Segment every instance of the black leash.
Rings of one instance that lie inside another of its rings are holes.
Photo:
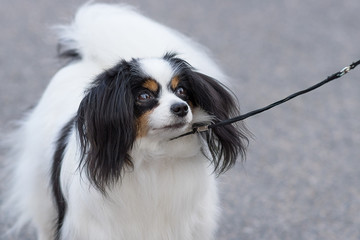
[[[197,133],[203,132],[216,127],[219,127],[237,122],[258,114],[268,110],[274,107],[284,103],[296,97],[304,94],[314,90],[320,87],[329,82],[339,78],[346,74],[360,64],[360,60],[356,61],[358,62],[354,62],[348,66],[337,72],[329,76],[324,80],[306,89],[294,93],[287,97],[262,108],[254,110],[245,114],[230,119],[224,120],[214,124],[204,125],[200,123],[195,123],[192,130],[186,133],[169,140],[179,139],[178,138]]]

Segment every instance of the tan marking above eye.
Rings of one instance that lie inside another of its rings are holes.
[[[146,88],[153,92],[157,92],[159,88],[159,87],[158,83],[154,80],[153,79],[149,79],[145,81],[142,86],[145,88]]]
[[[175,90],[177,87],[179,83],[180,82],[179,77],[175,76],[177,77],[172,78],[170,85],[172,90]]]

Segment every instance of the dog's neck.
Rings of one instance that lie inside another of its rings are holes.
[[[197,157],[202,153],[202,140],[195,136],[191,136],[184,138],[177,141],[154,141],[154,139],[146,137],[136,140],[130,154],[134,162],[135,166],[141,162],[152,162],[152,164],[158,162],[160,165],[163,162],[170,163],[168,162],[190,159]]]

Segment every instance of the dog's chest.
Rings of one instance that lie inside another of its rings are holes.
[[[157,166],[150,163],[125,174],[121,184],[115,188],[109,194],[107,198],[102,198],[95,209],[92,210],[93,217],[97,219],[95,226],[100,227],[104,230],[108,228],[109,236],[123,236],[119,239],[192,239],[194,228],[204,215],[203,210],[208,203],[210,195],[212,178],[207,172],[206,165],[198,159],[195,159],[168,165],[164,164]],[[96,215],[93,211],[101,210]]]

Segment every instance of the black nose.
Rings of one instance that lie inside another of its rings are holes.
[[[186,116],[189,110],[188,105],[185,103],[176,103],[171,106],[171,112],[180,117],[182,117]]]

